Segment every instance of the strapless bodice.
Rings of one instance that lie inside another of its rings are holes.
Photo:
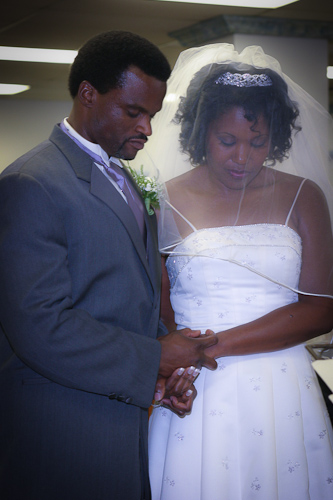
[[[302,245],[300,236],[288,226],[275,224],[258,224],[254,225],[199,229],[192,233],[180,244],[176,247],[173,254],[168,257],[167,266],[171,288],[171,300],[175,313],[176,321],[179,327],[186,326],[205,329],[208,325],[211,329],[219,328],[224,329],[253,320],[285,304],[297,301],[297,294],[293,290],[297,289],[301,266]]]

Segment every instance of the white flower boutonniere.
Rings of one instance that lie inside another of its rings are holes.
[[[159,198],[161,190],[159,183],[157,183],[156,179],[145,175],[143,171],[143,164],[140,168],[140,172],[135,170],[127,164],[128,169],[140,190],[146,206],[149,215],[154,215],[154,209],[159,208]]]

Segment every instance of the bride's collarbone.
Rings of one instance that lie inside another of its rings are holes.
[[[186,203],[186,199],[176,207],[180,213],[198,229],[227,226],[240,225],[248,225],[269,223],[272,224],[285,224],[290,207],[290,203],[281,203],[277,204],[272,202],[266,203],[261,202],[248,204],[245,200],[237,203],[224,200],[214,200],[207,198],[205,200],[199,199],[194,203]],[[178,225],[182,226],[184,222],[179,216],[176,216]]]
[[[183,189],[181,195],[178,189],[172,193],[171,201],[180,213],[198,229],[209,227],[216,227],[238,225],[246,225],[266,223],[277,224],[285,224],[287,217],[295,196],[295,191],[299,187],[294,183],[277,182],[274,188],[271,186],[262,189],[228,190],[228,191],[216,189],[208,190],[199,189],[199,187],[194,188],[193,184]]]

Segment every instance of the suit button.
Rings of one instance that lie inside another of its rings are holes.
[[[112,394],[109,394],[108,398],[111,399],[116,399],[116,397],[117,397],[115,393],[110,393]]]
[[[120,396],[116,399],[118,399],[118,401],[123,402],[128,404],[132,402],[132,397]]]

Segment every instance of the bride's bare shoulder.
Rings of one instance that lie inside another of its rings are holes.
[[[321,189],[316,183],[309,179],[305,179],[295,175],[287,173],[281,172],[276,172],[276,181],[280,184],[282,188],[285,192],[289,189],[293,193],[297,192],[300,187],[302,186],[301,190],[301,194],[306,193],[306,196],[310,195],[318,197],[321,197],[323,194]]]
[[[276,170],[274,173],[274,181],[286,187],[289,186],[299,186],[303,179],[303,178],[300,177],[296,175]]]
[[[180,192],[184,193],[191,189],[191,186],[194,186],[197,175],[197,169],[193,169],[189,171],[168,181],[166,184],[167,189],[170,195],[172,194],[175,195]]]
[[[305,179],[294,175],[284,173],[280,173],[277,178],[279,185],[278,197],[281,203],[285,202],[287,207],[292,205],[293,201],[296,202],[292,212],[291,218],[300,233],[305,228],[315,227],[319,228],[326,224],[328,233],[330,230],[330,225],[329,221],[330,217],[327,201],[321,188],[313,181],[309,179]]]

